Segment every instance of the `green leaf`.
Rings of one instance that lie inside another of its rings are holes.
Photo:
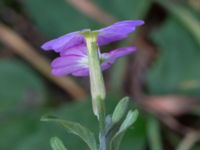
[[[22,62],[16,59],[1,59],[0,62],[0,98],[1,96],[0,105],[0,118],[3,112],[6,112],[13,111],[18,108],[28,107],[32,108],[36,108],[44,104],[46,96],[46,92],[44,84],[42,80],[29,66]]]
[[[152,35],[152,38],[158,46],[160,51],[159,54],[160,55],[154,65],[151,69],[149,73],[148,79],[148,83],[151,93],[156,94],[175,94],[196,95],[200,95],[199,91],[200,89],[200,71],[199,67],[200,61],[200,53],[198,45],[193,38],[174,18],[170,17],[161,28],[157,28]]]
[[[16,150],[16,147],[26,140],[27,140],[27,137],[34,133],[38,130],[38,124],[39,120],[38,119],[41,115],[39,111],[40,110],[37,110],[38,112],[30,110],[26,110],[26,111],[20,113],[18,108],[18,111],[9,112],[9,114],[7,113],[3,115],[4,114],[1,114],[0,123],[1,121],[0,134],[0,149],[5,150]]]
[[[113,124],[117,123],[118,122],[123,118],[127,111],[129,103],[129,97],[125,97],[121,100],[120,100],[115,109],[112,116],[112,120]]]
[[[73,122],[69,121],[67,121],[60,119],[59,119],[55,117],[45,116],[41,118],[41,121],[48,121],[57,123],[61,125],[66,129],[67,129],[67,131],[74,134],[78,136],[88,145],[91,150],[97,150],[97,146],[94,134],[88,129],[87,128],[83,126],[78,123]]]
[[[140,19],[145,17],[145,15],[149,9],[152,2],[148,0],[128,0],[124,1],[120,0],[106,1],[98,0],[94,0],[99,7],[100,7],[108,13],[117,18],[119,18],[119,20],[132,19]]]
[[[147,122],[148,126],[147,124],[148,128],[148,133],[149,145],[151,149],[152,150],[163,150],[161,139],[162,139],[160,134],[161,132],[160,133],[160,128],[158,120],[152,116],[148,116],[148,124]]]
[[[196,41],[200,48],[200,24],[199,20],[197,16],[197,14],[195,18],[195,14],[188,8],[183,5],[179,4],[176,4],[172,1],[154,0],[156,1],[163,6],[175,17],[176,17],[179,22],[182,23],[182,27],[184,27],[189,31]]]
[[[120,128],[116,135],[118,135],[127,130],[136,120],[138,116],[138,111],[137,110],[133,111],[130,110],[127,115],[125,119],[120,127]]]
[[[39,29],[47,35],[52,37],[59,36],[62,34],[66,34],[66,33],[87,28],[90,25],[91,21],[77,10],[71,6],[64,0],[28,0],[24,1],[24,6],[25,10],[27,13],[27,15],[31,17],[34,22],[35,22]],[[42,14],[40,11],[37,10],[42,10]]]
[[[129,19],[140,19],[144,18],[147,12],[150,8],[152,2],[148,0],[128,0],[124,1],[120,0],[114,0],[113,2],[113,6],[118,12],[119,10],[119,15],[120,13],[123,17],[124,20],[124,18]]]
[[[122,123],[119,129],[115,135],[114,134],[113,138],[111,138],[110,146],[110,150],[118,150],[121,143],[122,139],[124,136],[125,132],[136,120],[138,116],[138,112],[137,110],[133,111],[130,110],[127,115],[125,119]]]
[[[57,137],[53,137],[50,139],[50,143],[53,150],[67,150],[67,149],[64,145],[62,141]]]
[[[51,148],[49,143],[49,139],[53,136],[57,136],[63,139],[64,143],[68,149],[77,150],[84,150],[89,149],[85,143],[81,139],[76,137],[71,134],[67,134],[63,129],[55,126],[55,124],[49,123],[43,123],[38,120],[44,112],[47,113],[46,107],[45,110],[37,115],[36,114],[34,119],[30,115],[34,113],[27,113],[26,117],[21,117],[17,120],[12,119],[12,122],[3,122],[0,132],[0,149],[4,150],[50,150]],[[91,130],[97,135],[98,133],[98,125],[95,117],[92,112],[91,101],[90,99],[82,102],[78,102],[63,104],[55,109],[50,110],[48,113],[51,114],[55,114],[61,118],[75,121],[83,124]],[[146,118],[141,113],[137,120],[134,124],[134,129],[130,128],[127,130],[125,135],[120,146],[121,149],[128,150],[133,150],[133,145],[135,150],[143,150],[147,147],[146,132]],[[117,101],[115,100],[119,97],[115,95],[108,95],[106,103],[107,108],[107,112],[111,114],[112,113]],[[19,127],[15,124],[25,122],[30,125],[29,129],[31,133],[28,133],[23,136],[24,130],[28,130],[26,125]],[[25,120],[24,118],[32,120],[32,122]],[[36,127],[31,127],[35,124]],[[7,129],[6,128],[7,126],[11,126]],[[13,142],[15,144],[9,144]],[[19,133],[16,135],[14,134]]]

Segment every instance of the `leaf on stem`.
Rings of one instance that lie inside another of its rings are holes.
[[[67,150],[67,149],[64,145],[62,141],[57,137],[53,137],[50,139],[50,143],[53,150]]]
[[[125,119],[122,123],[119,129],[115,135],[111,138],[110,146],[110,150],[118,150],[121,142],[126,130],[135,122],[138,116],[138,111],[136,110],[134,111],[130,110],[127,115]]]
[[[121,99],[115,108],[115,109],[112,116],[112,123],[114,124],[120,121],[125,115],[127,111],[129,102],[129,97],[123,97],[125,98]]]
[[[41,121],[54,122],[59,124],[64,127],[64,128],[68,130],[67,131],[76,135],[80,137],[88,146],[91,150],[97,150],[97,146],[95,138],[94,133],[92,132],[88,129],[80,124],[75,122],[63,120],[53,116],[43,116],[41,119]]]

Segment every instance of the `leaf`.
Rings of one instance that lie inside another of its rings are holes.
[[[38,125],[39,119],[38,121],[38,116],[40,116],[39,110],[37,110],[38,112],[30,110],[26,111],[25,111],[22,113],[16,112],[18,111],[9,112],[9,115],[7,114],[2,115],[0,120],[1,124],[0,131],[0,149],[5,150],[16,150],[15,148],[22,142],[25,140],[38,129]],[[13,144],[10,144],[11,143]]]
[[[95,0],[96,4],[108,13],[120,19],[120,20],[123,19],[123,20],[128,19],[139,19],[144,18],[145,15],[150,7],[151,1],[147,0],[139,0],[141,1],[135,0],[126,0],[125,2],[120,0],[106,1],[99,0]]]
[[[120,127],[120,128],[116,135],[118,135],[127,130],[136,120],[138,116],[138,111],[137,110],[133,111],[130,110],[127,115],[125,119]]]
[[[3,112],[7,112],[15,110],[17,108],[21,108],[26,107],[35,108],[44,104],[46,96],[46,92],[44,84],[40,77],[28,66],[24,63],[16,59],[1,59],[0,62],[0,83],[1,81],[0,88],[0,95],[1,99],[0,104],[0,118]]]
[[[114,138],[111,138],[110,146],[110,150],[118,150],[121,142],[126,130],[135,122],[138,116],[138,112],[137,110],[133,111],[130,110],[127,115],[125,119],[122,123],[118,131],[117,132],[113,137]]]
[[[121,100],[120,100],[115,109],[112,116],[112,120],[113,124],[117,123],[118,122],[123,118],[127,111],[129,102],[129,97],[125,97]]]
[[[52,137],[50,140],[51,146],[53,150],[67,150],[67,149],[64,145],[62,141],[57,137]]]
[[[195,39],[197,43],[199,46],[200,48],[200,29],[199,16],[197,15],[193,12],[187,7],[181,4],[175,4],[174,2],[159,0],[154,0],[156,1],[163,6],[175,17],[176,17],[178,21],[182,23],[182,27],[185,27],[191,34]]]
[[[149,145],[151,150],[163,150],[162,142],[161,139],[162,139],[160,133],[161,133],[160,130],[160,126],[158,120],[152,116],[148,116],[148,124],[147,122],[148,126],[147,124],[148,128],[148,137]]]
[[[119,10],[119,15],[120,13],[122,17],[123,15],[123,20],[124,18],[129,19],[140,19],[144,18],[147,12],[150,8],[152,2],[148,0],[126,0],[125,2],[121,0],[114,0],[113,2],[113,6],[118,12]]]
[[[64,0],[36,0],[28,0],[24,1],[24,6],[25,10],[27,13],[33,20],[41,31],[52,37],[59,36],[66,33],[87,28],[90,25],[91,21],[71,6]],[[42,10],[42,14],[40,11],[37,10]]]
[[[152,38],[159,47],[160,53],[159,51],[159,56],[157,60],[151,69],[149,73],[148,79],[148,83],[151,93],[156,94],[167,94],[171,93],[175,94],[196,95],[200,95],[199,91],[200,89],[200,84],[197,86],[198,83],[200,83],[200,72],[199,66],[200,62],[200,53],[198,45],[193,38],[175,19],[171,17],[165,23],[162,27],[154,31]]]
[[[12,137],[16,131],[17,132],[21,133],[25,130],[27,126],[24,126],[20,128],[16,127],[15,122],[21,122],[19,121],[14,121],[10,123],[6,122],[2,127],[0,132],[1,134],[0,149],[5,150],[46,150],[50,150],[51,148],[49,143],[49,139],[53,136],[57,136],[63,139],[68,149],[77,150],[84,150],[89,149],[85,143],[79,138],[70,134],[66,134],[66,132],[63,132],[63,128],[55,127],[55,125],[51,123],[47,123],[49,124],[39,122],[38,120],[44,112],[47,112],[46,108],[43,112],[38,115],[34,119],[27,112],[27,117],[21,117],[24,118],[29,118],[33,120],[33,122],[26,122],[31,125],[36,124],[38,128],[30,128],[31,132],[26,136],[23,139],[20,133],[19,136]],[[97,135],[98,133],[98,125],[95,117],[92,112],[91,101],[89,98],[88,100],[81,102],[63,104],[55,109],[51,110],[47,113],[54,114],[60,117],[78,122],[85,125]],[[128,129],[124,137],[120,146],[121,149],[128,150],[135,150],[143,150],[147,147],[146,138],[146,118],[140,113],[139,117],[135,123],[134,126],[135,129]],[[108,113],[112,113],[117,101],[115,100],[119,97],[115,95],[108,95],[106,102],[107,110]],[[4,132],[5,126],[7,126],[10,125],[10,134],[7,135],[8,131]],[[2,144],[8,147],[1,147]],[[11,145],[15,147],[10,148]],[[11,136],[13,140],[10,140]],[[13,142],[14,144],[8,144]],[[23,120],[25,119],[20,119]]]
[[[74,134],[78,136],[88,145],[91,150],[97,150],[97,146],[94,134],[88,129],[78,123],[73,122],[69,121],[62,120],[55,117],[49,117],[51,116],[45,117],[45,116],[41,118],[41,121],[55,122],[61,125],[66,129],[67,129],[67,131]]]

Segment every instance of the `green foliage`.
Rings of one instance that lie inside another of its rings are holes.
[[[34,71],[30,69],[30,67],[21,61],[14,59],[2,59],[0,62],[0,93],[0,133],[1,131],[0,138],[1,140],[0,145],[0,149],[13,149],[23,141],[26,137],[34,132],[38,123],[35,121],[36,117],[41,110],[41,106],[44,104],[46,97],[46,92],[45,87],[41,79]]]
[[[131,19],[139,19],[143,18],[150,7],[151,1],[147,0],[139,0],[141,1],[135,0],[128,0],[124,1],[118,0],[109,1],[95,0],[96,4],[101,8],[112,15],[120,19],[120,20]]]
[[[171,1],[155,0],[156,1],[167,9],[173,16],[174,17],[180,22],[183,27],[185,27],[186,31],[190,31],[188,32],[193,36],[195,41],[196,41],[200,48],[200,28],[199,17],[200,16],[196,15],[200,13],[195,13],[195,11],[190,11],[190,9],[187,5],[187,7],[182,4],[180,5],[176,5],[178,4],[174,3]]]
[[[67,149],[64,145],[62,141],[57,137],[52,137],[50,141],[52,149],[55,150],[67,150]]]
[[[24,106],[33,108],[39,106],[43,104],[46,96],[45,92],[46,93],[44,85],[41,79],[37,74],[26,65],[22,62],[18,60],[5,59],[1,59],[3,60],[0,60],[0,83],[1,81],[0,88],[0,97],[1,101],[0,108],[0,113],[2,113],[8,111],[15,110],[13,109],[24,107]]]
[[[121,13],[122,19],[126,18],[124,19],[139,19],[144,18],[150,7],[152,2],[148,0],[128,0],[124,1],[120,0],[114,0],[113,3],[114,7],[117,12],[118,10],[120,15]]]
[[[118,130],[111,139],[110,148],[110,150],[118,150],[121,143],[122,139],[124,136],[125,132],[136,120],[138,116],[138,112],[137,110],[133,111],[130,110],[127,115],[125,119],[120,126],[120,128]]]
[[[130,110],[127,115],[125,119],[120,127],[120,128],[117,134],[118,135],[127,130],[136,120],[138,116],[138,111],[137,110],[133,111]]]
[[[53,37],[61,35],[70,32],[83,29],[93,27],[94,29],[99,25],[84,15],[66,1],[64,0],[27,0],[25,1],[24,2],[24,6],[25,10],[35,23],[38,28],[39,29],[48,36]],[[101,9],[106,11],[111,14],[117,18],[123,19],[140,19],[146,16],[145,15],[145,14],[149,8],[151,3],[149,0],[139,0],[141,1],[133,0],[127,0],[126,2],[118,0],[113,1],[115,2],[108,1],[104,1],[96,0],[95,2]],[[37,11],[40,10],[42,11]]]
[[[148,116],[148,124],[147,122],[148,126],[147,124],[148,132],[148,139],[151,150],[163,150],[162,143],[161,135],[160,130],[160,126],[158,120],[152,116]]]
[[[52,136],[56,136],[60,137],[63,141],[65,145],[67,145],[68,149],[88,149],[85,144],[85,143],[80,140],[75,136],[71,134],[67,134],[67,132],[63,132],[63,128],[59,128],[59,126],[49,123],[45,123],[38,121],[42,114],[48,112],[46,110],[42,112],[38,110],[38,113],[33,113],[25,110],[24,115],[20,114],[15,119],[11,119],[3,124],[1,122],[2,127],[0,129],[1,134],[0,135],[0,149],[19,150],[25,150],[29,149],[30,150],[42,150],[51,149],[49,144],[49,140]],[[79,122],[90,129],[95,132],[95,135],[97,135],[98,127],[97,121],[92,112],[91,101],[85,101],[87,102],[82,102],[64,105],[56,110],[51,110],[47,113],[54,114],[62,118]],[[145,122],[144,118],[140,115],[135,124],[134,123],[135,130],[129,129],[122,142],[121,149],[132,150],[132,147],[130,147],[130,144],[134,146],[136,150],[141,150],[145,147],[145,143],[146,131]],[[116,104],[117,103],[112,99],[116,98],[111,96],[107,102],[107,106],[108,112],[111,112]],[[14,144],[9,144],[11,142]]]
[[[138,117],[136,123],[135,121],[134,125],[129,128],[126,132],[122,141],[121,142],[120,149],[130,150],[134,149],[135,150],[145,150],[146,146],[147,146],[146,139],[147,134],[146,127],[146,119],[143,114],[142,115],[140,110],[140,113]]]
[[[69,132],[80,137],[89,147],[92,150],[97,150],[97,145],[95,140],[95,136],[94,135],[90,130],[78,123],[64,120],[54,117],[46,116],[45,116],[41,118],[41,121],[54,122],[59,124],[60,125],[61,125]]]
[[[149,89],[150,89],[152,93],[162,94],[173,93],[177,93],[199,95],[200,84],[200,68],[199,70],[200,58],[199,60],[200,53],[199,48],[197,44],[188,32],[184,30],[183,26],[176,22],[173,18],[169,18],[165,23],[162,28],[156,30],[152,35],[153,40],[159,47],[159,57],[153,67],[150,71],[148,81],[149,85]]]
[[[70,32],[83,29],[85,28],[89,28],[91,21],[86,17],[80,13],[67,3],[67,1],[61,0],[27,0],[25,1],[24,2],[24,6],[27,13],[33,20],[41,31],[52,37],[59,36],[68,32]]]
[[[35,132],[37,132],[38,128],[37,129],[38,124],[37,119],[38,114],[36,112],[32,111],[28,111],[25,113],[19,113],[18,111],[14,111],[6,114],[3,114],[1,113],[0,134],[0,140],[1,138],[0,145],[0,149],[5,150],[15,150],[18,145],[19,145],[26,140],[27,137]]]
[[[127,111],[129,102],[129,98],[128,97],[124,97],[124,98],[120,100],[115,109],[112,115],[112,123],[114,123],[114,124],[118,122],[123,118]]]
[[[39,118],[47,111],[45,107],[41,108],[45,102],[46,98],[46,90],[42,78],[28,65],[21,61],[14,59],[1,59],[0,62],[0,141],[0,149],[5,150],[45,150],[50,149],[49,140],[52,136],[57,136],[61,138],[64,144],[58,139],[54,137],[51,141],[54,149],[61,147],[65,144],[71,149],[88,149],[84,142],[75,136],[65,133],[62,129],[51,123],[47,124],[39,122]],[[149,70],[148,79],[147,83],[150,94],[182,94],[199,96],[200,84],[200,71],[199,67],[200,61],[199,40],[200,42],[199,17],[200,12],[186,8],[188,6],[174,5],[173,1],[153,0],[164,6],[169,13],[167,20],[162,23],[160,27],[155,29],[150,37],[158,48],[159,54],[156,61]],[[26,0],[22,2],[27,16],[31,18],[32,23],[36,26],[39,32],[43,33],[48,37],[54,38],[66,33],[87,28],[96,29],[98,25],[95,21],[90,19],[66,2],[68,0]],[[112,116],[111,120],[117,124],[117,133],[114,137],[112,145],[118,149],[121,143],[120,149],[131,150],[143,150],[147,148],[146,138],[148,133],[155,137],[150,143],[159,142],[159,126],[156,121],[146,120],[141,113],[136,122],[137,112],[129,112],[125,120],[127,104],[126,100],[119,102]],[[80,103],[67,104],[50,110],[50,113],[68,120],[72,120],[72,122],[64,122],[65,126],[68,130],[82,137],[85,136],[89,139],[84,139],[92,148],[96,147],[94,143],[91,139],[94,135],[81,125],[73,122],[79,122],[93,131],[97,136],[98,127],[96,118],[93,116],[91,108],[91,101]],[[141,19],[147,16],[152,2],[148,0],[111,0],[113,1],[93,0],[99,7],[112,15],[118,20],[133,19]],[[119,64],[115,64],[115,68],[111,73],[112,86],[119,91],[124,81],[124,72],[127,62],[125,57]],[[107,112],[111,113],[116,103],[114,100],[119,98],[115,95],[107,98]],[[128,129],[134,122],[134,130]],[[9,16],[13,17],[12,10]],[[154,144],[148,144],[153,148]],[[199,148],[198,145],[194,150]],[[121,142],[123,136],[124,138]]]

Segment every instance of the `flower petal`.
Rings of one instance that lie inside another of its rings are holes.
[[[60,52],[62,50],[67,49],[76,45],[81,45],[79,44],[84,43],[84,39],[82,35],[81,36],[80,32],[71,32],[73,33],[66,34],[56,39],[50,41],[43,44],[41,48],[45,50],[54,50],[56,52]]]
[[[110,68],[112,64],[113,63],[105,62],[102,64],[101,65],[102,71],[104,71]]]
[[[113,50],[110,52],[109,53],[110,59],[116,59],[127,55],[135,51],[136,51],[136,47],[132,46],[128,47],[119,48],[114,50]]]
[[[73,72],[72,75],[77,76],[89,76],[89,68],[88,67],[83,69],[82,69],[78,71]]]
[[[71,74],[74,72],[81,70],[85,68],[88,68],[88,64],[87,63],[88,58],[85,54],[85,56],[72,55],[69,55],[65,56],[59,57],[54,60],[53,61],[51,64],[52,70],[52,74],[56,76],[59,76]]]
[[[101,64],[101,68],[103,72],[104,71],[111,67],[112,64],[119,58],[129,54],[135,51],[136,49],[136,48],[132,46],[133,47],[129,47],[119,48],[114,50],[108,53],[105,53],[101,54],[101,56],[104,60],[104,63]],[[72,74],[72,75],[77,76],[88,76],[89,74],[89,69],[90,68],[86,67],[81,69],[77,71],[74,71]]]
[[[98,39],[98,43],[99,45],[103,45],[116,41],[120,40],[127,37],[130,33],[134,31],[136,27],[141,25],[145,23],[144,22],[140,20],[126,20],[128,21],[124,21],[118,22],[108,27],[97,30],[95,31],[99,32]],[[85,41],[83,36],[80,33],[80,31],[76,31],[78,32],[74,32],[67,34],[66,34],[56,39],[50,41],[43,44],[41,48],[47,51],[48,50],[53,50],[56,52],[60,52],[67,49],[75,47],[82,44],[85,45]]]
[[[72,75],[77,76],[89,76],[89,68],[88,67],[83,69],[82,69],[78,71],[73,72]],[[110,63],[104,63],[102,64],[101,65],[101,70],[104,71],[108,69],[108,67],[109,69],[112,64]]]
[[[72,47],[68,49],[62,50],[60,53],[61,56],[72,55],[79,55],[84,56],[82,55],[87,55],[87,49],[85,44],[79,44],[81,45],[77,45]]]
[[[57,68],[53,68],[52,70],[52,74],[56,76],[61,76],[65,75],[72,74],[75,72],[80,70],[84,68],[84,67],[81,66],[77,64],[73,64],[68,66]]]
[[[125,47],[116,49],[111,51],[112,52],[106,53],[104,53],[100,56],[104,59],[104,63],[113,64],[116,60],[117,59],[124,56],[129,54],[137,50],[136,49],[136,48],[132,46],[128,47]]]
[[[128,21],[124,21],[118,22],[112,25],[105,28],[99,29],[101,30],[97,30],[95,31],[99,32],[98,39],[98,43],[99,45],[103,45],[116,41],[126,38],[131,32],[135,31],[135,28],[138,26],[140,26],[144,24],[144,21],[140,20],[126,20]]]
[[[53,68],[63,67],[68,65],[75,64],[79,64],[81,59],[83,58],[83,57],[75,55],[67,55],[69,56],[59,57],[57,58],[52,61],[51,66]]]

